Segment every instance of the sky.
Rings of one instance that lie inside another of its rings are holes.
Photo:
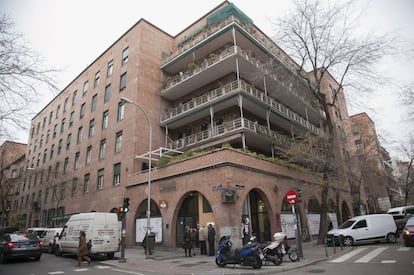
[[[0,11],[7,13],[15,25],[15,31],[23,35],[27,43],[43,57],[45,66],[61,70],[54,76],[58,86],[61,90],[66,86],[116,40],[138,21],[143,18],[173,36],[220,4],[224,0],[154,0],[148,1],[128,0],[0,0]],[[405,110],[400,105],[394,89],[390,90],[385,87],[376,92],[376,96],[358,106],[350,102],[348,108],[351,115],[365,111],[375,123],[378,134],[385,138],[384,146],[394,158],[401,158],[397,151],[397,145],[403,143],[407,136],[407,128],[414,132],[413,122],[409,122],[404,119]],[[354,4],[363,6],[364,13],[361,18],[361,28],[370,33],[393,32],[397,31],[403,38],[414,44],[414,0],[357,0]],[[291,0],[232,0],[234,4],[251,18],[257,26],[269,36],[273,37],[275,25],[271,21],[289,12],[293,5]],[[396,60],[390,60],[380,68],[400,83],[414,82],[414,63],[412,59],[402,58]],[[42,91],[41,101],[33,106],[33,110],[36,114],[55,96],[48,91]],[[28,131],[21,131],[16,134],[17,142],[28,143]]]

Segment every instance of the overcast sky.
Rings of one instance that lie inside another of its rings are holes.
[[[62,89],[93,61],[117,39],[141,18],[145,19],[166,32],[174,36],[193,22],[224,1],[222,0],[180,0],[170,1],[152,0],[148,1],[128,0],[0,0],[0,10],[8,14],[14,22],[16,32],[22,33],[29,44],[44,57],[46,66],[57,68],[63,70],[57,76],[58,87]],[[355,1],[356,5],[364,5],[364,14],[362,18],[361,26],[369,32],[398,31],[404,39],[409,40],[414,43],[414,0],[360,0]],[[396,151],[391,141],[402,142],[408,134],[407,129],[413,130],[413,122],[404,121],[404,109],[400,107],[394,91],[384,88],[376,93],[376,98],[365,103],[367,109],[350,105],[348,111],[352,114],[366,111],[376,124],[377,132],[388,139],[387,144],[382,144],[396,157]],[[231,1],[251,18],[257,26],[269,36],[273,36],[275,26],[270,22],[274,19],[286,13],[292,5],[290,0],[235,0]],[[414,60],[402,59],[383,66],[384,70],[402,83],[410,81],[414,82]],[[44,91],[42,102],[34,107],[35,112],[40,111],[54,96]],[[28,132],[18,133],[17,141],[27,143],[28,139]],[[411,123],[411,129],[406,125]]]

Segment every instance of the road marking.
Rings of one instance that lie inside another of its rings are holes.
[[[396,250],[398,251],[409,251],[410,249],[410,247],[401,247]]]
[[[118,269],[113,268],[112,270],[114,271],[121,272],[129,274],[140,275],[145,275],[142,273],[131,271],[124,270]]]
[[[63,274],[66,272],[62,271],[57,271],[53,272],[48,272],[49,275]]]
[[[74,269],[75,272],[79,272],[88,271],[90,270],[87,268],[77,268],[79,269]]]
[[[387,247],[382,247],[378,248],[365,255],[365,256],[354,262],[357,263],[367,263],[380,254],[386,250],[387,250]]]
[[[350,258],[363,251],[367,249],[368,248],[359,248],[357,249],[352,251],[342,256],[331,261],[329,262],[335,263],[339,263],[344,261]]]
[[[380,262],[386,264],[392,263],[396,263],[396,260],[384,260]]]
[[[95,266],[95,268],[100,269],[109,269],[112,267],[110,266],[106,266],[99,265]]]

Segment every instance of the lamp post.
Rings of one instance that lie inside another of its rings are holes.
[[[125,103],[129,103],[133,105],[139,109],[143,112],[147,120],[149,129],[149,135],[148,160],[149,164],[148,177],[148,187],[147,208],[147,218],[146,239],[146,258],[148,259],[150,258],[149,247],[149,237],[150,223],[151,211],[150,207],[151,195],[151,174],[152,166],[151,168],[152,156],[152,128],[150,119],[146,111],[141,106],[129,99],[125,97],[121,97],[121,102]]]

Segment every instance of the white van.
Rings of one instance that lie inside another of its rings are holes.
[[[387,214],[398,215],[404,215],[406,218],[408,214],[409,215],[414,216],[414,205],[409,205],[411,206],[404,206],[392,208],[387,211]]]
[[[117,252],[119,248],[119,239],[120,239],[118,227],[118,218],[116,213],[108,213],[93,212],[89,213],[73,214],[64,227],[57,241],[55,254],[60,255],[63,253],[71,253],[76,254],[78,249],[80,231],[84,231],[86,234],[86,241],[92,240],[92,246],[90,254],[104,254],[109,258],[113,258],[115,252]]]
[[[339,245],[341,240],[343,245],[350,246],[359,243],[363,243],[381,241],[386,241],[390,243],[395,243],[398,235],[397,228],[392,215],[388,214],[373,214],[371,215],[363,215],[354,217],[346,221],[337,229],[330,230],[327,234],[327,242],[329,246],[334,240],[336,245]]]
[[[47,228],[44,236],[42,239],[42,246],[41,248],[48,251],[48,253],[54,253],[56,242],[63,228]]]

